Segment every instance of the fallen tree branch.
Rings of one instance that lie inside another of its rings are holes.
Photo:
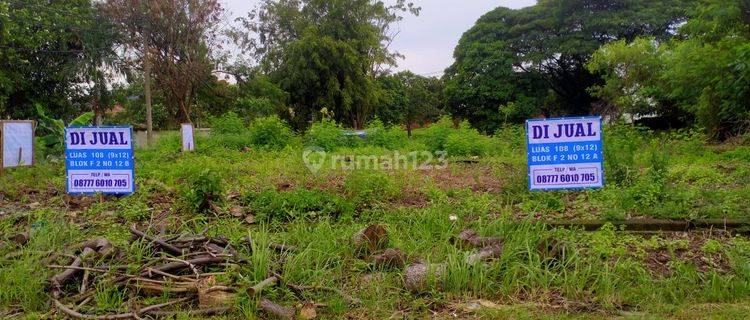
[[[114,314],[98,316],[83,314],[66,306],[56,299],[52,299],[58,310],[62,311],[69,316],[78,319],[108,320],[137,318],[140,314],[147,314],[151,312],[167,306],[187,301],[192,299],[192,297],[187,297],[164,303],[145,307],[138,310],[139,311],[118,314]]]
[[[183,254],[183,251],[175,246],[168,243],[161,239],[156,237],[150,236],[136,229],[135,226],[131,226],[130,231],[132,234],[136,236],[157,244],[171,253],[179,256]]]
[[[213,307],[209,308],[195,310],[183,311],[154,311],[149,313],[150,315],[159,316],[171,316],[177,314],[178,312],[183,314],[189,317],[202,316],[207,316],[205,317],[219,315],[227,312],[231,310],[231,307]]]
[[[248,289],[248,294],[252,296],[252,295],[256,295],[260,293],[264,288],[275,285],[278,280],[278,277],[274,276],[272,276],[266,279],[265,279],[252,287]]]
[[[269,314],[274,316],[280,319],[292,319],[296,316],[296,311],[294,308],[290,308],[284,307],[276,303],[264,298],[260,302],[259,304],[262,310]]]
[[[92,248],[86,247],[80,255],[73,261],[69,267],[71,267],[55,275],[50,279],[51,285],[51,290],[54,297],[58,298],[60,294],[62,289],[62,285],[74,277],[78,272],[83,271],[81,270],[77,269],[81,267],[83,261],[83,257],[95,252]]]
[[[210,255],[206,255],[191,259],[185,261],[194,266],[200,266],[215,263],[219,263],[228,261],[227,257],[222,257],[218,256],[214,257]],[[181,269],[188,266],[183,262],[170,262],[164,264],[155,266],[151,268],[144,269],[141,274],[147,274],[148,271],[155,270],[159,271],[164,272]]]

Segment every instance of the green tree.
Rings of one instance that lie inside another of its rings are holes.
[[[400,0],[391,5],[372,0],[264,0],[259,9],[250,13],[248,17],[239,19],[244,27],[233,33],[237,43],[261,62],[261,69],[288,94],[291,111],[287,117],[297,129],[305,128],[324,107],[334,114],[334,119],[360,129],[372,112],[376,98],[375,76],[383,66],[394,65],[398,54],[389,50],[388,45],[393,39],[391,25],[402,18],[400,14],[407,11],[417,14],[419,9]]]
[[[106,4],[108,16],[128,36],[123,45],[134,53],[134,56],[123,56],[133,66],[141,64],[139,60],[145,56],[151,64],[156,86],[164,97],[173,122],[190,122],[194,109],[196,96],[203,86],[211,86],[216,80],[212,74],[216,61],[214,57],[216,48],[220,47],[220,24],[224,10],[218,0],[108,0]]]
[[[412,129],[414,124],[434,120],[438,118],[443,108],[443,100],[442,95],[443,89],[441,80],[437,78],[420,76],[408,71],[404,71],[391,75],[385,75],[378,77],[379,91],[379,103],[375,113],[381,121],[387,124],[401,123],[405,126],[408,136],[411,136]]]
[[[33,104],[41,104],[48,110],[51,117],[68,119],[83,110],[100,110],[106,103],[106,83],[108,76],[103,72],[112,66],[105,62],[114,56],[113,45],[117,38],[116,33],[101,17],[98,6],[90,0],[51,1],[39,0],[12,0],[0,2],[0,118],[33,118],[37,115]]]
[[[687,120],[695,119],[696,123],[706,129],[708,134],[716,138],[724,138],[732,134],[747,131],[750,126],[750,49],[750,0],[710,0],[694,9],[693,18],[679,28],[677,37],[670,41],[661,42],[646,38],[640,38],[628,43],[623,41],[605,45],[595,53],[588,67],[593,71],[602,73],[606,82],[600,86],[594,86],[591,90],[594,94],[613,106],[638,114],[656,113],[661,114],[677,114]]]
[[[585,89],[601,82],[601,78],[586,69],[586,63],[593,52],[603,44],[622,39],[631,40],[640,35],[650,35],[660,39],[669,38],[675,25],[686,18],[685,8],[691,1],[613,0],[609,1],[591,0],[541,0],[534,6],[516,10],[500,7],[486,14],[477,21],[476,25],[464,34],[454,52],[456,62],[446,70],[446,96],[449,110],[455,115],[468,118],[473,124],[490,131],[500,118],[527,113],[535,106],[542,115],[586,114],[591,112],[593,98]]]

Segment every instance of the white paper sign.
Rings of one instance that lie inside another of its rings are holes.
[[[134,165],[132,131],[130,126],[124,127],[70,127],[65,129],[66,155],[67,187],[68,194],[89,194],[101,192],[107,194],[130,194],[134,192]]]
[[[181,126],[182,148],[182,152],[189,151],[194,151],[195,149],[194,129],[192,124],[188,123],[182,123]]]
[[[5,168],[21,166],[29,166],[33,164],[33,149],[34,145],[33,141],[34,137],[33,126],[33,122],[2,122],[2,161],[2,166]]]

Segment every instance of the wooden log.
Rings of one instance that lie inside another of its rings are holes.
[[[260,293],[261,291],[267,287],[275,285],[277,283],[278,279],[276,276],[272,276],[266,279],[265,279],[252,287],[248,288],[248,294],[252,296],[252,295],[256,295]]]
[[[271,315],[279,319],[293,319],[296,314],[296,310],[293,308],[288,308],[280,305],[265,298],[260,301],[259,305],[262,310]]]

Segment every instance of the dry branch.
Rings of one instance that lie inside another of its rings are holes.
[[[157,244],[171,253],[179,256],[183,254],[183,250],[180,249],[173,245],[172,245],[161,239],[156,237],[150,236],[136,229],[135,226],[131,226],[130,231],[132,234],[136,236]]]
[[[79,268],[82,264],[84,257],[90,254],[96,252],[92,248],[86,247],[82,253],[75,259],[67,269],[55,275],[50,279],[51,285],[51,289],[52,293],[55,298],[59,297],[62,289],[62,285],[74,277],[77,273],[81,271]]]
[[[275,276],[268,277],[270,278],[265,279],[254,286],[248,289],[248,294],[252,296],[252,295],[256,295],[260,293],[264,288],[275,285],[278,280],[279,279]]]
[[[151,312],[167,306],[187,301],[193,298],[183,298],[164,303],[145,307],[135,312],[105,315],[99,316],[83,314],[66,306],[56,299],[53,299],[55,306],[61,311],[71,317],[78,319],[110,320],[119,319],[127,319],[136,318],[140,315],[147,314]]]
[[[187,260],[183,260],[186,262],[179,261],[171,262],[156,266],[152,268],[144,269],[141,274],[147,274],[150,270],[154,270],[158,271],[165,272],[182,269],[191,266],[199,266],[217,263],[225,262],[228,260],[227,257],[205,255],[199,257]],[[184,263],[187,262],[188,264]]]
[[[263,310],[269,314],[274,316],[280,319],[292,319],[296,316],[296,311],[294,308],[290,308],[284,307],[269,300],[264,298],[260,302],[259,304],[262,310]]]

